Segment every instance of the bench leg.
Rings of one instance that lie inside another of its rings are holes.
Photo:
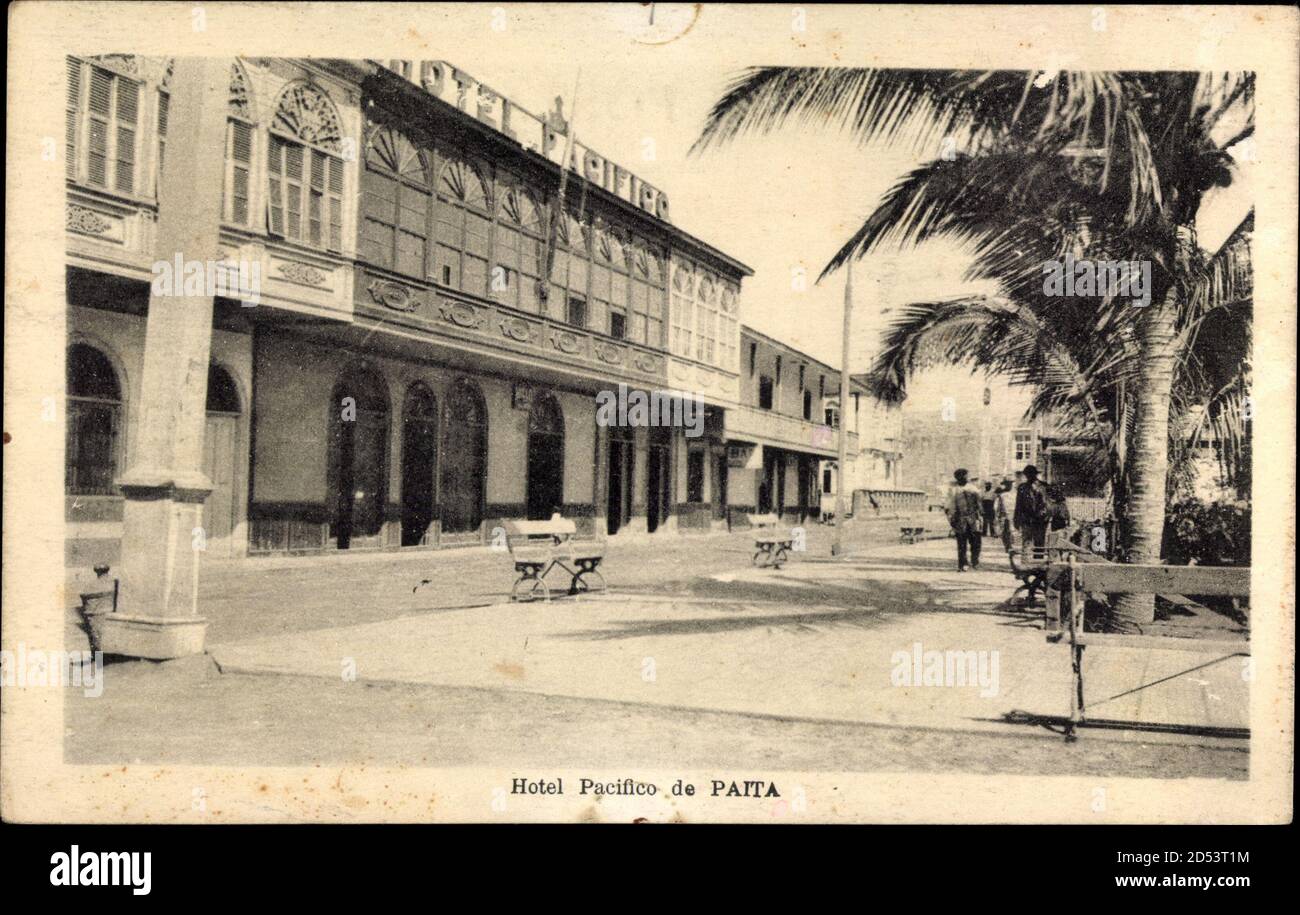
[[[539,599],[549,602],[550,598],[549,589],[546,583],[539,575],[537,568],[521,575],[512,588],[510,599],[512,602],[521,601],[530,601]]]
[[[766,545],[761,545],[753,555],[752,563],[759,568],[767,564],[771,557],[770,547]]]
[[[572,578],[569,594],[572,595],[581,593],[604,592],[607,588],[606,582],[594,563],[584,562],[579,562],[580,569]]]

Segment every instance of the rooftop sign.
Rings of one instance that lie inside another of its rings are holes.
[[[561,98],[557,97],[554,110],[543,117],[536,116],[447,62],[439,60],[418,61],[390,60],[385,65],[431,94],[510,138],[523,147],[544,156],[562,167],[570,126],[563,114]],[[594,184],[664,221],[669,222],[669,202],[666,194],[575,140],[567,167]]]

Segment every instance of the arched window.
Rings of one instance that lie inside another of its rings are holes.
[[[254,117],[246,77],[239,62],[232,63],[228,96],[228,112],[225,159],[225,177],[223,191],[223,214],[226,221],[242,227],[248,225],[250,213],[250,177],[253,159],[254,129]]]
[[[673,266],[672,341],[672,352],[690,358],[693,354],[694,279],[690,267],[685,263],[675,262]]]
[[[716,357],[716,327],[718,307],[718,286],[711,276],[705,275],[699,282],[696,303],[696,346],[695,359],[714,365]]]
[[[643,342],[654,347],[663,347],[664,307],[663,270],[661,258],[641,244],[634,248],[633,263],[631,274],[631,301],[632,321],[630,338],[637,342]]]
[[[431,196],[427,158],[407,137],[395,130],[385,127],[372,126],[365,159],[366,165],[362,180],[364,221],[361,242],[361,255],[369,262],[417,278],[426,277]]]
[[[141,97],[140,59],[127,55],[105,55],[87,60],[67,56],[66,140],[68,177],[93,186],[126,194],[136,194]]]
[[[624,244],[616,232],[608,229],[602,229],[597,232],[592,278],[591,296],[592,306],[590,318],[591,326],[605,331],[614,337],[623,338],[628,337],[628,263]]]
[[[121,390],[117,375],[110,361],[100,350],[85,344],[73,344],[67,351],[67,440],[65,471],[65,489],[71,495],[114,495],[122,407]]]
[[[573,326],[585,327],[589,324],[588,303],[591,256],[591,228],[568,213],[565,218],[559,223],[551,275],[551,313],[561,317]]]
[[[738,354],[739,340],[737,316],[737,289],[729,284],[723,287],[721,309],[718,313],[718,331],[719,363],[721,367],[735,371],[738,367]]]
[[[452,158],[443,165],[437,184],[437,247],[435,279],[444,285],[481,295],[487,295],[491,219],[486,185],[480,173],[470,163],[458,158]]]
[[[496,238],[496,263],[502,272],[493,279],[493,296],[527,311],[537,312],[539,308],[537,286],[541,273],[542,239],[542,225],[537,205],[531,195],[523,189],[511,186],[501,194],[501,205]]]
[[[268,164],[268,215],[270,232],[285,238],[332,250],[341,250],[343,162],[341,156],[341,127],[334,105],[323,92],[306,82],[291,85],[282,94],[271,124]]]

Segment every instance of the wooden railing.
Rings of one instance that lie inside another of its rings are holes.
[[[1082,662],[1084,647],[1095,645],[1203,652],[1221,652],[1229,656],[1250,654],[1249,641],[1145,634],[1086,632],[1084,611],[1087,595],[1142,594],[1167,595],[1187,600],[1181,595],[1249,597],[1251,569],[1242,567],[1176,566],[1145,564],[1118,564],[1106,562],[1080,562],[1073,553],[1049,567],[1048,580],[1057,593],[1058,616],[1069,636],[1072,665],[1071,713],[1066,729],[1067,740],[1074,740],[1076,727],[1085,721],[1085,707]],[[1048,639],[1056,642],[1061,636],[1049,633]]]

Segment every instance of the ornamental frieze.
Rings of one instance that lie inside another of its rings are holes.
[[[417,309],[423,303],[417,298],[413,296],[408,288],[397,283],[389,281],[375,280],[368,285],[367,290],[373,300],[384,307],[403,312],[411,312]]]
[[[109,231],[113,225],[111,221],[100,213],[85,207],[74,205],[68,205],[66,216],[66,229],[73,231],[93,235],[101,235]]]
[[[500,329],[508,337],[518,342],[529,342],[531,337],[530,328],[527,322],[519,318],[510,316],[503,316],[499,322]]]
[[[312,265],[300,262],[287,261],[278,264],[276,268],[278,273],[285,279],[305,285],[319,286],[325,283],[327,275]]]
[[[648,374],[653,374],[657,373],[661,367],[661,363],[659,359],[650,354],[637,352],[634,357],[634,364],[637,369]]]
[[[598,342],[594,347],[595,352],[600,360],[609,364],[614,365],[623,363],[623,351],[618,347],[602,342]]]
[[[574,334],[566,331],[558,330],[553,330],[550,336],[550,341],[555,348],[569,355],[577,354],[581,348],[579,338]]]
[[[481,321],[475,309],[464,303],[453,301],[439,301],[438,307],[443,319],[464,328],[473,329],[485,326],[486,320]]]

